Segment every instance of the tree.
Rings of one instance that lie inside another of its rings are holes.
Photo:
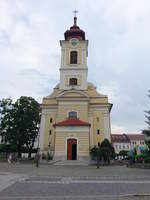
[[[10,145],[16,146],[18,154],[18,157],[21,157],[21,150],[25,147],[28,149],[29,157],[31,157],[31,153],[34,146],[34,143],[36,138],[38,134],[38,125],[40,121],[39,110],[39,103],[32,98],[33,97],[27,97],[23,96],[14,103],[13,104],[11,99],[3,99],[0,103],[1,110],[0,111],[1,119],[0,130],[0,134],[4,139],[5,137],[5,143],[12,144]]]
[[[144,111],[148,114],[145,116],[147,120],[146,121],[146,122],[148,125],[147,129],[143,130],[142,132],[145,136],[146,143],[148,147],[149,151],[150,149],[150,110],[148,111]],[[148,97],[150,97],[150,90],[149,89],[148,94],[149,92]]]
[[[0,140],[4,143],[6,142],[5,139],[5,137],[4,137],[6,133],[8,130],[8,126],[7,126],[10,120],[8,119],[10,119],[11,111],[13,107],[12,100],[11,98],[8,98],[0,100],[0,135],[2,139]]]
[[[100,148],[100,155],[102,159],[103,159],[106,164],[107,161],[108,165],[110,163],[110,159],[115,157],[115,152],[113,147],[111,143],[110,143],[108,139],[103,139],[105,140],[101,143]]]

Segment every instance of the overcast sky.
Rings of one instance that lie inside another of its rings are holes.
[[[60,53],[59,39],[64,39],[64,33],[73,23],[73,14],[72,12],[75,8],[79,10],[78,17],[78,24],[86,33],[86,37],[89,41],[88,68],[88,80],[96,85],[97,89],[100,93],[108,95],[110,102],[114,104],[111,113],[112,133],[135,132],[139,132],[146,127],[144,114],[144,110],[150,109],[150,99],[146,96],[150,87],[150,0],[54,0],[0,0],[0,98],[12,97],[14,100],[24,95],[33,97],[41,103],[43,97],[51,93],[53,88],[59,81]]]

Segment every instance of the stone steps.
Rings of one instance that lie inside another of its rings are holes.
[[[60,161],[56,161],[58,162],[54,163],[54,165],[67,166],[88,166],[88,161],[76,160],[62,160]]]

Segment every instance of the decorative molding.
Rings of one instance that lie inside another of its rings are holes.
[[[82,97],[78,96],[80,97],[76,96],[78,97],[72,97],[75,98],[88,98],[89,100],[89,95],[83,91],[80,91],[78,90],[73,89],[71,90],[67,91],[69,90],[66,91],[66,90],[62,92],[57,96],[56,95],[56,100],[60,98],[73,98],[71,97],[62,97],[70,93],[80,94],[81,96]]]
[[[86,102],[82,101],[75,101],[77,100],[69,102],[65,101],[64,103],[64,101],[60,101],[59,104],[60,105],[88,105],[88,104],[87,100]]]
[[[72,133],[81,132],[87,132],[85,133],[89,132],[89,127],[77,126],[71,126],[63,127],[65,126],[62,127],[56,126],[56,130],[55,128],[56,132],[56,134],[59,132],[68,132]]]

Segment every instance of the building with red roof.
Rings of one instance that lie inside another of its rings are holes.
[[[138,134],[136,133],[132,134],[128,134],[122,133],[124,134],[111,134],[111,142],[113,145],[115,149],[115,151],[118,155],[120,151],[130,151],[130,150],[135,148],[137,149],[141,147],[144,147],[145,149],[146,145],[144,139],[144,135],[142,134]]]

